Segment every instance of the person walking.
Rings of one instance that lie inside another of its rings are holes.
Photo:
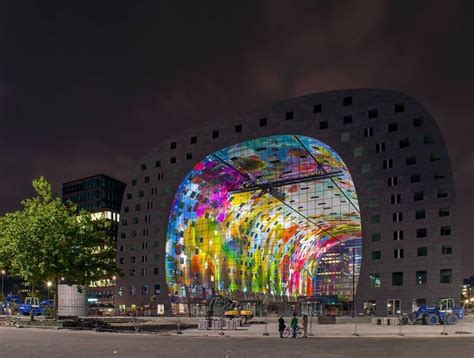
[[[280,316],[278,320],[278,325],[280,336],[280,338],[283,338],[283,334],[286,327],[285,322],[283,316]]]
[[[292,338],[296,338],[297,334],[298,323],[298,319],[296,315],[296,313],[294,313],[291,322],[292,334],[293,332]]]
[[[303,338],[307,338],[308,336],[308,316],[305,314],[303,317],[303,326],[304,334]]]

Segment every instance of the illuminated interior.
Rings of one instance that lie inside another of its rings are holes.
[[[358,200],[351,176],[340,156],[324,143],[308,137],[291,135],[278,135],[251,140],[225,148],[207,156],[190,171],[177,190],[170,214],[166,248],[166,276],[171,298],[177,300],[187,297],[206,300],[217,293],[233,297],[253,297],[268,299],[285,296],[289,297],[336,296],[341,300],[350,299],[358,281],[361,258],[361,224]]]

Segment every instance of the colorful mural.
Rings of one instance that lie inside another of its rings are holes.
[[[170,213],[166,249],[166,276],[171,296],[177,297],[192,296],[205,299],[215,294],[236,295],[293,296],[337,295],[342,298],[352,295],[353,274],[358,279],[361,257],[361,224],[356,192],[349,171],[339,155],[322,142],[305,136],[281,135],[251,140],[219,150],[197,163],[178,188]]]

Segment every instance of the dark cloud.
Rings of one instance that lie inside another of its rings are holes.
[[[0,3],[1,44],[0,69],[0,159],[2,163],[0,212],[15,209],[20,200],[31,193],[30,180],[44,174],[58,190],[62,181],[103,171],[126,181],[137,159],[157,143],[182,127],[233,115],[284,98],[333,89],[363,87],[395,89],[413,96],[426,105],[436,118],[446,140],[455,175],[458,203],[458,233],[464,244],[464,274],[474,274],[473,260],[474,240],[470,239],[470,217],[473,207],[474,147],[471,142],[474,125],[472,120],[473,86],[473,10],[471,1],[254,1],[234,3],[234,8],[221,1],[200,2],[116,1],[110,2],[12,1]]]

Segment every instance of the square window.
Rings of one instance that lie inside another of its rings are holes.
[[[343,106],[348,106],[352,105],[352,97],[344,97],[343,102]]]
[[[422,257],[427,256],[428,250],[428,248],[426,247],[418,247],[417,250],[417,256]]]
[[[424,138],[424,144],[430,144],[434,143],[434,138],[433,140],[432,136],[428,135],[425,135]]]
[[[427,283],[427,271],[416,271],[415,277],[416,279],[416,285],[423,285]]]
[[[413,200],[416,201],[422,201],[424,198],[424,192],[422,191],[418,191],[420,192],[415,192],[413,195]]]
[[[242,125],[240,124],[238,125],[236,125],[235,128],[235,133],[239,133],[242,132]]]
[[[288,111],[290,112],[286,112],[286,117],[285,115],[286,120],[290,120],[294,118],[294,112],[292,111]]]
[[[424,210],[416,210],[415,215],[415,219],[417,220],[421,219],[425,219],[426,217],[426,211]]]
[[[186,160],[191,160],[192,158],[192,153],[186,153]]]
[[[397,230],[393,232],[393,239],[396,241],[403,240],[404,234],[403,230]]]
[[[385,169],[389,169],[393,167],[393,163],[392,159],[386,159],[382,161],[384,162],[383,163],[382,168]]]
[[[431,153],[430,156],[430,160],[431,162],[436,161],[440,161],[440,156],[434,153]]]
[[[261,127],[266,126],[267,124],[267,118],[261,118],[259,121],[260,128]]]
[[[132,179],[131,184],[133,186],[137,185],[137,180],[136,179]]]
[[[350,141],[350,132],[342,132],[341,135],[341,142],[346,142]]]
[[[373,136],[373,128],[371,127],[367,128],[364,128],[364,137],[369,137]]]
[[[381,219],[380,215],[372,215],[371,218],[371,223],[373,224],[377,224],[381,222]]]
[[[416,157],[415,155],[411,155],[411,156],[406,157],[406,165],[408,166],[417,164],[416,163]]]
[[[398,123],[394,122],[395,123],[389,123],[388,126],[388,131],[389,133],[392,132],[398,131]]]
[[[387,184],[389,187],[396,186],[398,183],[398,177],[396,176],[392,176],[387,178]]]
[[[399,140],[399,148],[404,148],[409,147],[409,140],[408,138],[404,138],[404,139]]]
[[[401,194],[392,194],[391,197],[391,204],[399,204],[401,201]]]
[[[440,272],[440,283],[444,284],[448,284],[452,282],[452,269],[441,269]]]
[[[378,207],[378,203],[377,199],[373,198],[375,199],[370,199],[369,202],[369,206],[370,208],[374,208]]]
[[[343,116],[343,124],[349,124],[353,122],[352,115],[347,115]]]
[[[402,248],[398,248],[394,249],[394,257],[395,259],[399,259],[404,258],[404,249]]]
[[[320,124],[320,128],[321,130],[329,128],[328,127],[328,122],[326,119],[325,121],[321,121]]]
[[[176,147],[176,142],[171,142],[170,145],[170,149],[175,149]]]
[[[141,171],[145,171],[147,168],[146,164],[141,164]]]
[[[385,152],[385,143],[383,142],[379,142],[381,143],[376,143],[376,153]]]
[[[443,236],[450,236],[451,234],[451,227],[449,226],[442,226],[440,229],[440,235]]]
[[[442,189],[438,189],[437,192],[437,198],[446,198],[448,197],[448,193],[444,190]]]
[[[418,118],[414,118],[413,122],[413,126],[415,127],[419,127],[423,126],[423,117],[416,117]]]
[[[378,113],[377,109],[372,109],[368,111],[368,117],[369,119],[373,119],[378,117]]]
[[[361,172],[364,174],[369,172],[370,170],[370,164],[366,163],[364,163],[363,165],[362,163]]]
[[[427,229],[425,228],[418,228],[416,231],[416,237],[419,238],[426,238],[427,236]]]
[[[198,137],[194,136],[190,138],[190,143],[192,144],[196,144],[197,142],[197,138]]]
[[[170,157],[170,162],[171,164],[175,164],[176,162],[176,157]]]
[[[420,174],[411,174],[410,178],[410,182],[412,183],[416,183],[421,181],[421,177]]]
[[[403,220],[403,213],[401,212],[395,212],[394,214],[393,212],[392,219],[393,217],[393,222],[402,222]]]
[[[439,211],[439,216],[441,217],[445,217],[449,216],[449,209],[447,208],[440,208]]]
[[[403,272],[393,272],[392,275],[392,285],[395,286],[403,286]]]
[[[212,133],[212,139],[215,139],[219,137],[219,132],[218,130],[214,130]]]
[[[363,147],[358,147],[354,148],[353,152],[353,156],[356,157],[361,157],[363,154]]]
[[[442,249],[441,251],[442,255],[452,255],[453,251],[452,246],[449,246],[443,245],[441,249]]]
[[[371,236],[371,241],[376,242],[381,240],[381,233],[373,233]]]
[[[157,160],[156,162],[155,160],[155,167],[160,167],[161,165],[161,161]]]
[[[394,113],[399,113],[404,112],[404,104],[402,103],[398,103],[400,104],[395,104],[394,109]]]
[[[322,112],[322,106],[321,104],[317,104],[313,106],[313,113],[318,113]]]
[[[381,251],[372,251],[371,256],[373,260],[377,260],[381,259]]]
[[[369,275],[370,286],[373,287],[381,287],[381,277],[379,273],[373,273]]]
[[[154,275],[158,275],[159,273],[159,269],[160,268],[156,267],[154,269]]]

